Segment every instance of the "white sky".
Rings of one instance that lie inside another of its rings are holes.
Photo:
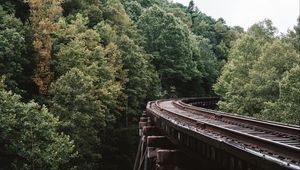
[[[195,4],[201,12],[203,12],[207,15],[217,19],[221,17],[226,21],[227,25],[234,26],[238,25],[246,29],[253,24],[259,21],[261,21],[267,18],[272,20],[273,24],[279,31],[279,32],[286,33],[288,29],[293,29],[293,26],[297,24],[297,18],[300,13],[300,0],[194,0]],[[178,2],[183,4],[187,6],[190,0],[170,0],[168,1]]]

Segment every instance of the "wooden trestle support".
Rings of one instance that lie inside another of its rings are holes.
[[[140,118],[139,127],[139,131],[140,141],[134,165],[134,170],[191,170],[196,168],[194,167],[200,168],[204,168],[199,165],[199,160],[193,159],[193,157],[180,149],[180,145],[178,145],[168,137],[163,134],[162,130],[153,125],[150,118],[144,113]],[[216,166],[212,165],[210,170],[214,170],[218,169]],[[203,164],[207,165],[207,163],[213,163],[204,159]]]

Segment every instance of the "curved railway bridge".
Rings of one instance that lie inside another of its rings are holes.
[[[290,125],[267,121],[261,121],[256,119],[223,112],[216,111],[209,109],[215,107],[218,98],[189,98],[187,99],[176,99],[152,101],[147,104],[146,110],[140,119],[139,125],[140,129],[140,143],[135,163],[134,170],[228,170],[272,170],[293,169],[300,170],[300,126]]]

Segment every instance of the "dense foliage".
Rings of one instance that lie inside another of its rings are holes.
[[[219,104],[221,109],[232,111],[265,119],[295,123],[299,120],[299,101],[300,91],[299,24],[285,36],[275,36],[275,29],[270,21],[255,24],[245,33],[241,27],[229,27],[222,18],[216,20],[206,15],[197,9],[192,0],[188,6],[161,0],[2,0],[0,6],[0,169],[92,169],[121,170],[132,169],[138,140],[137,123],[147,101],[161,98],[174,97],[209,96],[215,95],[212,88],[222,99]]]
[[[222,100],[218,103],[220,109],[228,111],[270,120],[278,121],[295,124],[299,123],[299,85],[299,76],[300,55],[294,40],[299,34],[295,26],[296,33],[292,32],[288,36],[292,41],[286,40],[286,37],[276,37],[275,34],[276,29],[272,26],[271,20],[267,20],[254,25],[234,43],[229,55],[228,62],[224,67],[222,73],[217,82],[214,86],[216,93],[222,96]]]
[[[20,96],[4,90],[3,78],[0,83],[0,114],[1,112],[0,121],[0,147],[1,145],[0,157],[1,169],[57,169],[72,168],[74,165],[68,165],[68,162],[77,155],[74,144],[70,137],[58,131],[58,127],[61,123],[58,118],[48,111],[45,106],[40,106],[36,103],[32,101],[28,103],[24,103],[20,101]]]

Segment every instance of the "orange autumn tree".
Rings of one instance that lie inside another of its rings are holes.
[[[31,15],[30,19],[32,28],[34,34],[34,38],[33,45],[36,50],[38,59],[34,77],[32,78],[38,87],[40,94],[48,94],[48,88],[53,78],[53,73],[50,68],[51,58],[52,42],[51,37],[51,33],[59,27],[54,21],[60,16],[62,12],[62,8],[61,6],[62,0],[27,0],[30,8]]]

